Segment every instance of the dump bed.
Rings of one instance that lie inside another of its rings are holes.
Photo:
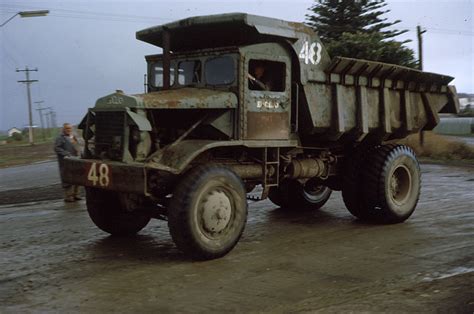
[[[401,138],[421,130],[431,130],[439,123],[438,113],[458,113],[459,105],[454,86],[447,86],[453,78],[448,76],[425,72],[401,66],[370,61],[339,57],[335,57],[325,70],[325,81],[310,81],[303,86],[304,96],[300,107],[303,112],[300,117],[303,133],[316,135],[321,140],[336,140],[345,135],[361,140],[370,133],[375,133],[379,138],[386,139]]]

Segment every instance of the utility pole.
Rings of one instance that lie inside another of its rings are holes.
[[[418,54],[419,66],[419,70],[423,71],[423,55],[422,38],[422,34],[426,32],[426,29],[422,29],[420,25],[418,25],[417,28],[418,47]]]
[[[57,126],[56,121],[56,115],[55,111],[50,108],[49,112],[50,118],[51,127],[54,128],[58,127]]]
[[[17,81],[20,83],[24,83],[25,84],[27,89],[28,105],[29,125],[29,141],[30,145],[34,145],[33,132],[33,126],[32,111],[31,96],[30,87],[31,83],[36,82],[38,82],[38,80],[30,80],[29,76],[29,72],[37,72],[38,70],[37,68],[33,69],[30,69],[26,66],[24,70],[22,70],[16,69],[16,72],[25,72],[26,76],[26,80]]]
[[[52,126],[51,123],[51,119],[50,112],[45,112],[46,122],[47,127],[48,131],[48,136],[51,136],[51,130]],[[48,107],[44,109],[49,109],[49,110],[53,109],[51,107]]]
[[[45,102],[43,101],[36,101],[35,104],[37,104],[38,108],[36,109],[38,112],[40,116],[41,129],[42,129],[43,140],[47,141],[46,140],[46,136],[45,127],[43,120],[43,112],[41,111],[49,109],[50,107],[43,108],[42,109],[41,104]],[[46,116],[46,113],[45,114]]]
[[[47,132],[48,136],[51,136],[51,131],[52,125],[50,116],[48,112],[45,113],[46,118],[46,122],[47,130],[48,130]],[[53,108],[51,107],[47,107],[43,109],[47,110],[46,109],[52,110],[51,109]]]
[[[422,29],[420,25],[417,25],[417,29],[418,49],[418,67],[421,72],[423,69],[423,51],[422,38],[422,34],[426,32],[426,29]],[[420,130],[419,140],[421,148],[422,147],[424,146],[424,131]]]
[[[45,125],[47,137],[48,137],[52,134],[50,134],[50,130],[49,121],[48,112],[44,112],[45,121]],[[42,109],[46,110],[49,108],[44,108]]]

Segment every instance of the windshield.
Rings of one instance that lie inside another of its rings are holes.
[[[207,85],[225,85],[230,84],[234,82],[235,74],[235,70],[234,59],[230,56],[222,56],[213,58],[207,60],[205,64],[205,77]]]
[[[194,60],[192,61],[185,61],[179,62],[178,71],[178,81],[179,85],[191,85],[200,83],[201,79],[201,62],[198,60]]]
[[[209,57],[207,60],[203,58],[195,60],[182,60],[176,59],[171,61],[170,68],[170,87],[175,88],[181,86],[190,86],[203,87],[207,85],[215,86],[228,85],[232,84],[235,80],[236,74],[236,64],[232,56],[228,56]],[[163,86],[163,65],[162,61],[158,61],[151,63],[150,76],[150,84],[153,89],[161,89]]]
[[[153,79],[151,83],[154,87],[163,87],[163,67],[162,60],[158,62],[154,63],[152,67],[152,77]],[[174,70],[175,68],[175,62],[171,62],[170,69],[170,86],[174,84],[175,80]]]

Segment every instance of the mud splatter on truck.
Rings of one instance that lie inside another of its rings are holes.
[[[414,212],[419,196],[421,183],[418,162],[412,150],[404,145],[394,145],[389,142],[423,130],[431,130],[439,121],[438,112],[458,112],[458,103],[455,88],[447,85],[453,78],[394,65],[340,57],[330,58],[317,34],[303,24],[244,14],[226,14],[190,18],[136,32],[138,39],[162,48],[163,54],[146,56],[148,67],[148,93],[129,96],[120,91],[99,99],[80,124],[86,145],[83,159],[67,160],[66,181],[86,186],[87,206],[91,219],[101,229],[112,234],[129,235],[140,231],[153,218],[167,219],[172,238],[181,250],[196,259],[210,259],[223,256],[236,245],[244,229],[247,216],[246,194],[259,184],[264,188],[261,196],[288,210],[315,210],[324,205],[333,190],[341,190],[346,207],[356,218],[387,223],[403,222]]]

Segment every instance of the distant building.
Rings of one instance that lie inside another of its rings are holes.
[[[13,135],[14,133],[18,133],[21,134],[22,132],[21,130],[15,127],[13,127],[7,131],[8,137],[14,136]]]
[[[459,100],[460,104],[460,108],[462,109],[470,105],[472,109],[473,106],[474,108],[474,94],[460,93],[458,93]]]
[[[474,134],[474,118],[468,117],[442,117],[439,124],[432,131],[438,134],[449,135],[469,135]]]

